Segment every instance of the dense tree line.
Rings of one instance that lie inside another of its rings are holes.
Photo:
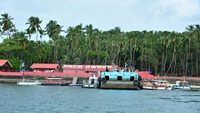
[[[18,71],[20,61],[24,61],[27,68],[33,63],[59,63],[60,65],[65,64],[101,64],[101,65],[113,63],[123,67],[126,62],[136,68],[134,69],[153,71],[162,76],[166,75],[179,76],[198,76],[200,72],[199,64],[200,66],[200,25],[189,25],[184,32],[154,31],[135,31],[125,32],[121,31],[119,26],[107,31],[102,31],[90,25],[83,26],[82,23],[73,27],[70,27],[66,30],[54,20],[48,22],[45,28],[41,28],[42,21],[37,17],[30,17],[27,21],[27,28],[23,31],[18,31],[13,22],[13,18],[6,13],[3,13],[0,18],[0,35],[3,40],[0,44],[0,59],[9,59],[13,65],[14,69]],[[47,37],[50,39],[42,42],[42,37]],[[38,40],[39,36],[41,40]]]

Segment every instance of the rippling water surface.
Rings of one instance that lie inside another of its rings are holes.
[[[111,90],[89,89],[83,89],[79,87],[59,87],[35,86],[21,86],[6,84],[0,84],[0,113],[200,113],[200,91],[176,91],[142,90]]]

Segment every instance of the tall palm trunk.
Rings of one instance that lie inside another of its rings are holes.
[[[188,63],[189,65],[188,61],[189,63],[190,50],[190,40],[189,38],[189,42],[186,55],[186,63],[185,74],[187,77],[188,73]]]
[[[199,77],[198,72],[199,74],[199,67],[198,69],[199,65],[199,54],[198,56],[199,50],[197,48],[196,52],[195,57],[196,55],[196,64],[195,62],[196,66],[196,76]]]
[[[174,61],[175,55],[175,50],[176,52],[175,47],[175,46],[174,44],[173,51],[172,59],[168,68],[166,74],[168,74],[170,69],[171,69],[172,65]]]
[[[165,59],[164,55],[164,51],[163,50],[162,55],[161,68],[161,74],[164,75],[164,57]]]

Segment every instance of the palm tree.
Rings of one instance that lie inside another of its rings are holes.
[[[200,45],[199,47],[200,41],[200,25],[198,24],[196,25],[195,26],[195,30],[196,36],[195,34],[196,38],[196,41],[197,39],[196,44],[196,50],[195,54],[196,60],[196,65],[195,63],[196,67],[196,76],[198,76],[199,72],[199,49]]]
[[[74,27],[69,27],[67,30],[66,41],[68,46],[66,47],[68,48],[67,57],[70,58],[75,59],[70,61],[78,63],[77,62],[77,61],[83,63],[87,63],[87,57],[84,56],[87,56],[88,52],[90,49],[87,47],[91,44],[86,41],[91,37],[89,37],[87,36],[89,35],[82,30],[86,30],[82,27],[82,24],[80,24]],[[86,58],[86,62],[84,61]]]
[[[188,57],[191,56],[192,56],[191,47],[191,43],[192,45],[191,40],[192,42],[193,38],[195,27],[192,25],[188,25],[190,26],[186,28],[187,32],[183,32],[184,35],[185,33],[185,40],[186,44],[185,44],[187,48],[186,49],[186,63],[185,67],[186,65],[185,70],[185,75],[188,75],[188,72],[189,68],[188,70],[189,65],[188,67],[189,63],[189,60],[192,59]]]
[[[48,24],[46,25],[45,30],[46,28],[46,33],[49,37],[49,38],[53,40],[54,52],[54,62],[57,62],[58,60],[58,52],[57,54],[58,50],[58,43],[57,43],[59,39],[60,38],[61,38],[60,34],[62,31],[62,26],[60,26],[57,22],[57,21],[50,20]]]
[[[18,42],[21,47],[20,56],[21,58],[19,59],[24,59],[25,55],[25,52],[29,43],[28,38],[29,37],[27,37],[25,32],[17,32],[13,34],[12,37],[16,42]]]
[[[26,24],[30,25],[29,26],[27,30],[26,29],[27,33],[27,35],[28,33],[30,37],[28,38],[31,38],[31,34],[37,33],[36,34],[36,41],[38,41],[38,34],[42,35],[42,29],[40,25],[42,23],[42,19],[41,21],[38,17],[35,17],[31,16],[28,20],[28,22]]]
[[[1,30],[3,35],[8,35],[9,39],[12,31],[13,33],[15,31],[15,27],[12,21],[14,19],[12,17],[7,14],[9,13],[3,13],[5,14],[1,14],[0,23],[1,28],[0,32]]]
[[[50,20],[48,24],[47,24],[45,28],[46,32],[46,33],[49,37],[51,39],[54,41],[56,40],[58,35],[60,35],[60,34],[62,31],[62,26],[60,26],[57,22],[57,21]]]
[[[168,62],[170,63],[166,72],[166,74],[168,74],[172,66],[175,61],[176,53],[178,44],[182,41],[178,40],[179,37],[178,37],[177,33],[173,32],[171,34],[170,41],[171,39],[171,43],[170,43],[172,47],[172,51],[171,49],[172,53],[172,59]]]
[[[20,47],[25,50],[27,48],[28,40],[28,39],[25,32],[17,32],[13,34],[12,37],[12,38],[18,42],[20,42],[18,43],[22,46]]]

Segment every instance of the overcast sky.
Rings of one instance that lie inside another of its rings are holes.
[[[123,31],[127,31],[140,30],[138,31],[147,30],[157,30],[180,31],[178,32],[184,31],[186,26],[193,24],[200,24],[200,0],[0,0],[0,13],[7,13],[14,18],[14,23],[19,30],[25,30],[28,26],[24,24],[26,23],[28,18],[32,16],[37,16],[43,21],[42,28],[47,24],[49,20],[55,20],[66,29],[70,26],[74,26],[81,23],[84,25],[88,24],[92,24],[96,28],[103,30],[107,30],[111,29],[115,27],[120,27]]]

